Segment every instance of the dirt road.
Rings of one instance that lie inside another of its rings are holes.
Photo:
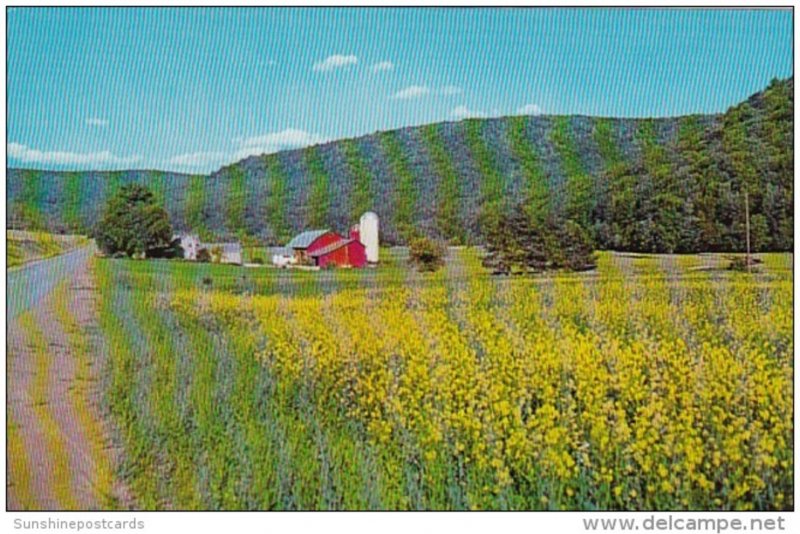
[[[93,247],[86,247],[54,258],[37,262],[8,273],[7,320],[7,418],[8,442],[7,457],[8,509],[83,510],[106,508],[120,500],[120,488],[114,486],[112,474],[113,451],[101,418],[98,380],[103,363],[103,352],[96,344],[99,336],[91,334],[96,325],[95,291],[90,269]]]

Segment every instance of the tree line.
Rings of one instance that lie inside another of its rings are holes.
[[[313,227],[331,227],[342,232],[362,210],[376,211],[380,216],[383,243],[405,244],[422,235],[452,244],[487,244],[508,219],[510,228],[523,222],[513,218],[524,212],[531,225],[564,235],[585,235],[591,248],[644,252],[742,251],[745,246],[745,192],[749,202],[751,240],[754,251],[784,251],[793,249],[793,84],[791,80],[774,81],[764,90],[722,114],[646,120],[540,116],[474,120],[403,129],[276,154],[252,157],[205,176],[143,171],[71,173],[9,169],[7,222],[13,227],[78,232],[93,228],[102,214],[100,208],[122,184],[134,182],[148,186],[164,204],[175,229],[217,238],[246,236],[265,244],[282,244],[295,232]]]

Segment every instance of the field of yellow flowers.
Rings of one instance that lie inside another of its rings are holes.
[[[485,273],[476,249],[451,249],[445,270],[423,275],[409,269],[397,251],[379,269],[312,273],[163,262],[97,261],[96,274],[101,287],[101,326],[108,346],[107,399],[124,453],[120,473],[142,509],[552,509],[584,510],[785,509],[793,507],[793,367],[792,256],[763,254],[764,268],[753,276],[713,267],[721,258],[706,256],[641,256],[601,253],[597,272],[530,277],[492,277]]]

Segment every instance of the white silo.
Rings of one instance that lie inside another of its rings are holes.
[[[365,247],[367,261],[370,263],[377,263],[379,260],[379,217],[373,212],[366,212],[361,217],[359,222],[360,232],[360,238],[361,242]]]

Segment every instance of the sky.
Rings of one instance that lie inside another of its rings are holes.
[[[723,111],[766,86],[771,79],[792,76],[792,11],[785,10],[525,9],[398,9],[178,8],[172,9],[10,8],[7,17],[7,146],[8,166],[49,169],[156,169],[203,174],[247,156],[407,126],[472,117],[524,114],[576,114],[625,117],[657,117]]]

